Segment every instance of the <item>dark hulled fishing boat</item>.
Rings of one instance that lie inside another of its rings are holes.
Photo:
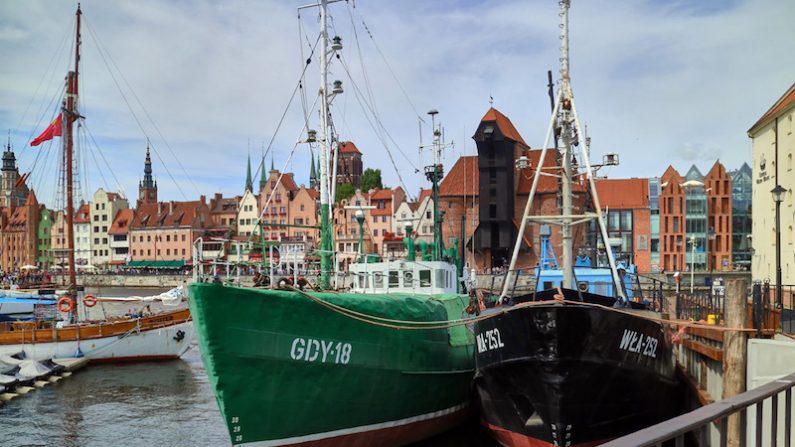
[[[569,289],[554,289],[514,298],[513,310],[476,324],[477,344],[475,385],[480,399],[483,422],[503,445],[514,446],[589,446],[651,425],[675,415],[679,404],[670,335],[660,324],[642,317],[654,315],[641,304],[630,301],[630,308],[613,308],[617,299]],[[565,300],[578,304],[560,302],[531,305],[535,301],[553,301],[562,294]]]
[[[540,160],[537,165],[499,305],[487,311],[497,315],[475,323],[476,347],[476,374],[474,382],[480,400],[482,421],[501,444],[508,446],[592,446],[662,421],[675,415],[678,408],[677,384],[670,336],[656,314],[628,297],[625,276],[619,274],[612,250],[605,250],[609,268],[589,268],[587,273],[573,263],[573,226],[595,219],[604,246],[609,248],[610,243],[594,181],[595,167],[589,161],[590,148],[575,108],[568,70],[568,0],[559,3],[561,10],[561,78]],[[510,297],[521,240],[529,220],[561,226],[563,264],[556,274],[537,274],[536,293]],[[562,211],[560,215],[534,215],[531,211],[551,135],[560,140],[560,175]],[[594,212],[573,214],[572,184],[580,181],[581,190],[589,188]],[[578,145],[581,153],[574,159],[574,150]]]

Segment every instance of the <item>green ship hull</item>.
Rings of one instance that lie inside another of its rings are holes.
[[[325,306],[298,292],[234,287],[205,283],[195,283],[190,286],[190,306],[198,336],[204,364],[234,445],[259,446],[291,445],[312,446],[335,445],[384,447],[411,443],[451,428],[467,416],[473,372],[473,336],[464,325],[446,329],[412,330],[391,328],[357,320]],[[364,314],[401,321],[442,321],[462,318],[469,299],[462,295],[438,295],[323,293],[310,292],[313,297]]]

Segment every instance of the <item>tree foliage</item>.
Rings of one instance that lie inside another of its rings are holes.
[[[360,182],[362,191],[368,191],[372,189],[382,189],[383,187],[382,178],[380,169],[366,168],[361,176],[361,180]]]
[[[335,203],[339,203],[341,200],[349,198],[353,196],[356,192],[356,188],[350,183],[344,183],[337,186],[336,190],[335,199]]]

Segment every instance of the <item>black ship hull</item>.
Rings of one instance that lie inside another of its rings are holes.
[[[562,290],[566,300],[583,301],[594,305],[545,304],[516,308],[497,317],[478,322],[475,327],[477,339],[475,386],[480,400],[482,420],[501,444],[509,446],[591,446],[638,430],[674,416],[679,412],[681,396],[676,376],[670,335],[661,324],[637,316],[637,309],[627,313],[612,311],[613,299],[571,290]],[[551,300],[556,291],[538,292],[537,301]]]

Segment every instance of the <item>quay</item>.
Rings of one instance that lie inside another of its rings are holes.
[[[660,446],[669,441],[674,441],[675,445],[724,446],[795,446],[795,434],[792,427],[795,408],[792,397],[795,386],[795,297],[792,287],[787,287],[780,307],[776,301],[776,289],[768,283],[756,283],[749,287],[745,280],[731,280],[726,283],[725,294],[713,295],[710,291],[693,293],[666,293],[662,311],[679,321],[686,320],[703,323],[681,326],[673,338],[679,342],[676,352],[680,373],[690,392],[692,411],[604,444],[608,447],[629,447]]]

